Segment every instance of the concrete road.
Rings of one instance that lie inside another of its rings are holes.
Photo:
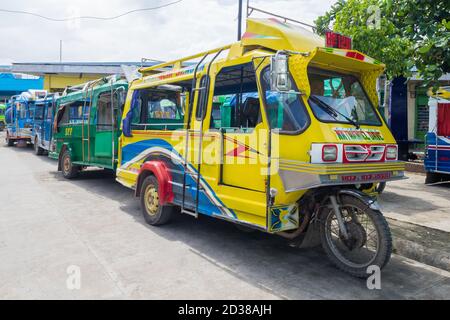
[[[257,232],[250,234],[239,231],[231,224],[203,217],[197,220],[191,217],[179,215],[171,224],[161,227],[148,227],[141,216],[138,202],[131,191],[116,183],[111,175],[103,171],[85,172],[78,180],[65,181],[56,170],[56,163],[46,157],[35,156],[30,148],[5,147],[1,136],[0,140],[0,299],[96,299],[100,298],[175,299],[387,299],[422,298],[441,299],[450,298],[450,274],[446,272],[396,256],[382,272],[382,290],[368,290],[365,281],[348,276],[334,268],[320,249],[304,250],[290,248],[283,239]],[[71,265],[81,271],[81,289],[68,289],[68,269],[72,272]]]
[[[388,183],[384,192],[380,198],[381,205],[386,216],[394,219],[448,232],[450,233],[450,182],[437,185],[425,185],[425,175],[407,172],[408,179]]]

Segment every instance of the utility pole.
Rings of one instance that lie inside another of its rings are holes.
[[[239,4],[238,19],[238,41],[240,41],[241,40],[242,32],[242,0],[238,0]]]
[[[60,40],[60,60],[59,58],[61,64],[62,62],[62,40]]]

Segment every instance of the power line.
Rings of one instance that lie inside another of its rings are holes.
[[[47,20],[55,22],[62,22],[76,20],[80,19],[103,20],[112,20],[117,19],[130,14],[138,12],[155,10],[171,6],[183,1],[185,0],[180,0],[158,6],[146,8],[132,10],[115,16],[108,17],[86,16],[82,16],[66,18],[54,18],[41,15],[36,13],[30,12],[25,11],[15,10],[0,9],[0,12],[9,13],[29,15],[41,18]]]

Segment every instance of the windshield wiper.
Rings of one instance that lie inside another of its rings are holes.
[[[339,121],[338,116],[339,115],[357,128],[355,129],[360,129],[360,126],[358,122],[351,118],[338,111],[329,105],[318,98],[312,95],[310,95],[310,99],[312,99],[319,107],[337,120]]]

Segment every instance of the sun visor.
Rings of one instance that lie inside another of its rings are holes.
[[[311,64],[318,64],[334,70],[344,70],[352,72],[359,73],[366,71],[372,72],[376,72],[380,74],[384,71],[385,65],[378,61],[355,50],[345,50],[330,48],[318,48],[311,61]]]

